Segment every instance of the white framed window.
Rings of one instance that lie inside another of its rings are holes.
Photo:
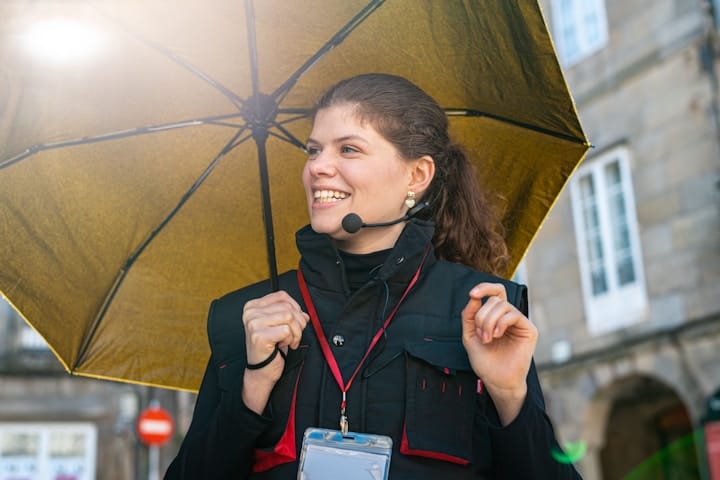
[[[97,439],[97,427],[90,423],[0,423],[0,480],[90,480],[95,479]]]
[[[581,166],[574,175],[570,185],[573,215],[576,235],[586,318],[590,333],[598,334],[622,328],[644,319],[647,312],[647,298],[629,161],[629,151],[624,147],[618,147]]]
[[[604,47],[608,41],[608,32],[606,11],[604,0],[552,0],[553,37],[561,62],[565,66],[570,66],[578,62]]]

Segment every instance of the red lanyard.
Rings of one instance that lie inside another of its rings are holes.
[[[346,394],[349,390],[353,382],[370,353],[382,336],[406,297],[417,281],[429,249],[426,249],[425,254],[416,271],[398,302],[385,320],[382,327],[380,328],[372,339],[369,346],[347,383],[344,382],[340,369],[331,349],[326,336],[323,330],[318,316],[307,287],[302,270],[298,268],[297,276],[300,289],[305,303],[307,307],[310,318],[324,356],[327,363],[342,393],[342,397],[340,423],[340,427],[343,434],[347,433],[348,424],[345,416],[346,400]]]

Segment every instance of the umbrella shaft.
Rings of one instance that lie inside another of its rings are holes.
[[[265,230],[267,257],[269,271],[269,275],[272,291],[276,291],[279,289],[278,282],[277,263],[275,249],[274,232],[270,194],[269,176],[267,162],[266,143],[268,135],[267,129],[262,126],[258,126],[253,129],[253,137],[257,146],[260,178],[261,196],[263,211],[263,219]]]

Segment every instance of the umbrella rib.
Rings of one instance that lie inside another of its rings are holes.
[[[230,89],[200,70],[196,67],[180,57],[172,51],[164,49],[161,47],[157,46],[160,52],[168,56],[172,60],[189,71],[194,74],[219,91],[235,105],[238,109],[242,109],[244,105],[243,99]]]
[[[292,133],[286,129],[278,122],[273,122],[273,125],[284,135],[281,135],[275,132],[269,131],[269,134],[279,139],[287,142],[305,151],[306,149],[306,145],[296,137]]]
[[[448,117],[458,117],[462,116],[469,117],[485,117],[516,126],[573,142],[582,144],[586,146],[591,146],[586,140],[538,126],[504,117],[499,115],[494,114],[477,110],[458,108],[443,108]],[[277,110],[279,114],[297,115],[294,117],[278,123],[285,124],[299,119],[308,117],[312,111],[306,108],[284,108]]]
[[[137,259],[189,199],[192,195],[202,184],[224,156],[235,146],[235,142],[248,127],[244,126],[236,132],[185,193],[176,205],[126,260],[125,264],[120,270],[113,284],[105,298],[84,339],[73,367],[75,371],[83,361],[92,340],[108,309],[130,269]]]
[[[300,77],[316,64],[320,59],[337,46],[341,44],[349,34],[353,31],[381,6],[385,3],[385,0],[372,0],[350,20],[329,40],[301,66],[281,85],[270,95],[279,104],[287,93],[291,90]]]
[[[149,126],[107,133],[59,142],[33,145],[22,152],[4,161],[0,162],[0,170],[31,156],[37,152],[72,146],[95,143],[135,136],[151,134],[180,128],[184,128],[207,124],[213,125],[230,126],[237,129],[240,126],[222,123],[221,120],[225,119],[239,117],[238,113],[228,114],[172,123]]]
[[[257,94],[259,93],[259,78],[258,65],[257,46],[255,24],[255,19],[254,8],[251,0],[245,0],[246,20],[246,27],[249,55],[252,92],[252,97],[257,98]]]
[[[313,110],[305,107],[297,108],[290,107],[290,108],[287,107],[283,108],[279,108],[276,113],[280,114],[297,115],[297,118],[304,118],[310,116]]]
[[[209,84],[220,92],[227,98],[238,108],[242,108],[244,104],[243,99],[234,92],[178,55],[178,54],[163,46],[154,42],[135,31],[116,18],[113,17],[107,13],[104,13],[109,17],[130,35],[151,48],[159,52],[174,62],[197,76],[202,80]]]
[[[236,138],[236,139],[228,148],[226,153],[232,150],[247,140],[252,137],[252,133],[248,133],[247,135],[241,138]]]
[[[591,146],[586,140],[578,138],[574,136],[562,133],[542,127],[527,123],[511,119],[498,115],[482,111],[458,108],[444,108],[445,112],[448,117],[485,117],[505,123],[520,127],[540,133],[587,146]]]
[[[278,109],[277,113],[280,115],[289,114],[294,116],[280,121],[276,120],[275,123],[284,125],[285,124],[305,118],[309,117],[311,113],[309,109]]]
[[[242,124],[237,124],[228,122],[216,121],[211,121],[206,123],[213,125],[229,127],[235,129],[242,128],[245,126]]]

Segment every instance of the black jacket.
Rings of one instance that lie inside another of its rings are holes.
[[[389,256],[370,281],[351,295],[340,255],[327,236],[315,234],[308,226],[297,233],[297,244],[302,257],[301,267],[328,340],[339,334],[346,340],[341,347],[330,343],[346,382],[387,314],[394,307],[426,254],[419,280],[409,294],[348,392],[347,411],[351,431],[389,435],[394,440],[390,479],[579,479],[573,467],[553,461],[551,450],[558,447],[551,424],[544,411],[544,402],[534,364],[528,377],[528,396],[516,420],[502,428],[491,400],[472,371],[461,340],[461,314],[473,286],[486,280],[505,284],[510,302],[527,311],[526,287],[455,264],[435,259],[431,250],[432,224],[415,220],[408,224]],[[166,474],[166,479],[215,479],[238,478],[295,480],[303,432],[308,427],[338,428],[341,393],[326,364],[311,325],[304,330],[301,348],[288,353],[284,372],[273,391],[265,413],[259,416],[242,404],[241,393],[246,357],[242,313],[244,302],[270,293],[268,281],[229,294],[212,303],[207,327],[212,354],[196,402],[193,420],[178,454]],[[280,275],[280,286],[303,305],[295,270]],[[295,421],[288,421],[294,411]]]

